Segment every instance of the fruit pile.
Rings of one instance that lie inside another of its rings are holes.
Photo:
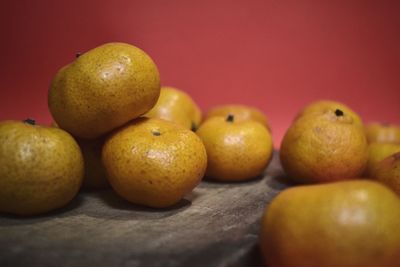
[[[48,106],[55,123],[50,127],[37,125],[34,120],[0,122],[0,212],[21,215],[41,214],[64,206],[72,200],[81,188],[94,189],[111,187],[119,196],[132,203],[155,208],[165,208],[174,205],[195,188],[203,178],[223,182],[246,181],[261,176],[271,160],[273,148],[270,125],[265,115],[256,108],[242,105],[226,105],[215,107],[204,114],[189,95],[177,88],[161,86],[157,66],[145,52],[134,46],[122,43],[108,43],[77,56],[73,62],[59,70],[51,82],[48,95]],[[344,104],[332,101],[317,101],[300,111],[287,131],[281,144],[280,159],[283,169],[294,186],[281,192],[267,207],[262,218],[260,237],[261,252],[269,267],[338,267],[400,266],[400,233],[396,229],[400,224],[400,165],[400,126],[376,123],[365,126],[357,114]]]

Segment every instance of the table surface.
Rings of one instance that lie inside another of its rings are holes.
[[[67,207],[46,215],[27,218],[0,215],[0,266],[98,266],[205,266],[209,267],[262,266],[260,255],[257,245],[260,219],[266,206],[276,194],[290,185],[285,181],[276,152],[272,161],[261,177],[251,181],[239,183],[220,183],[203,181],[194,191],[174,207],[166,210],[156,210],[133,205],[116,196],[111,189],[93,192],[81,192]]]

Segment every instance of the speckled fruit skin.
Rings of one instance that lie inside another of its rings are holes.
[[[261,223],[260,242],[260,247],[268,267],[398,267],[400,255],[400,232],[398,231],[400,218],[400,199],[389,189],[375,181],[346,181],[324,184],[293,187],[283,191],[267,206]]]
[[[272,127],[270,127],[268,119],[264,113],[260,110],[255,107],[245,105],[235,104],[224,105],[216,106],[208,110],[204,117],[203,122],[212,117],[219,116],[225,117],[229,115],[234,115],[236,121],[240,121],[253,120],[257,121],[266,127],[270,132]]]
[[[326,111],[304,115],[295,120],[284,135],[280,149],[280,160],[283,168],[291,180],[297,183],[316,183],[329,182],[347,179],[352,179],[355,177],[361,177],[366,167],[368,158],[368,146],[364,132],[364,128],[354,121],[353,115],[343,112],[343,115],[336,115],[336,110],[326,110]]]
[[[400,125],[390,124],[386,124],[377,122],[373,122],[366,125],[365,129],[367,137],[368,142],[373,143],[371,142],[388,143],[393,143],[400,144]]]
[[[353,110],[348,106],[343,103],[337,101],[329,100],[320,100],[312,102],[305,107],[297,114],[296,119],[302,116],[314,113],[324,113],[331,110],[335,110],[338,109],[342,110],[345,114],[347,114],[352,117],[354,123],[359,125],[360,126],[364,126],[364,125],[360,116]]]
[[[379,162],[373,170],[371,174],[372,178],[386,185],[396,192],[400,197],[400,151],[387,157],[383,160]]]
[[[183,91],[173,87],[161,87],[161,90],[159,98],[155,106],[148,112],[144,116],[151,118],[158,118],[181,124],[183,126],[188,129],[197,129],[201,121],[201,111],[199,107],[189,95]]]
[[[66,132],[58,128],[33,125],[19,121],[2,121],[0,125],[0,211],[20,215],[31,215],[43,213],[62,207],[71,201],[77,193],[82,183],[84,168],[83,158],[79,147],[73,138]]]
[[[107,43],[91,50],[78,57],[70,64],[62,68],[52,80],[48,95],[48,103],[50,111],[57,124],[63,129],[80,138],[92,139],[104,134],[145,113],[155,105],[160,93],[160,80],[157,68],[151,58],[143,51],[131,45],[122,43]]]
[[[246,121],[230,121],[225,117],[211,117],[201,125],[196,132],[202,140],[206,148],[208,159],[208,164],[206,174],[207,178],[222,181],[242,181],[251,179],[261,175],[264,170],[268,165],[272,157],[273,148],[272,139],[269,131],[260,123],[252,120]]]
[[[207,162],[207,155],[203,144],[196,134],[178,124],[155,118],[139,118],[117,130],[107,139],[103,147],[102,158],[111,186],[123,198],[133,203],[156,208],[166,208],[178,203],[184,196],[193,190],[203,177]]]

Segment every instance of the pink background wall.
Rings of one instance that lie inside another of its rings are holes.
[[[303,106],[311,101],[322,98],[328,98],[344,102],[352,107],[367,121],[376,120],[400,123],[400,1],[368,1],[364,0],[336,1],[303,0],[279,1],[275,0],[197,1],[184,0],[112,1],[97,0],[81,1],[22,0],[18,1],[1,1],[0,6],[1,53],[0,60],[0,120],[32,117],[43,123],[49,123],[51,119],[47,107],[47,91],[50,80],[59,68],[73,60],[76,52],[83,52],[105,42],[122,41],[136,45],[149,53],[158,66],[161,74],[162,84],[175,86],[189,92],[204,110],[214,105],[228,103],[243,103],[257,106],[270,117],[276,147],[296,112]]]

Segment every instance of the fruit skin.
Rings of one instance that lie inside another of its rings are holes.
[[[43,213],[62,207],[72,200],[77,193],[82,183],[84,168],[83,158],[79,147],[73,138],[66,132],[58,128],[33,125],[19,121],[2,121],[0,125],[0,211],[20,215],[31,215]]]
[[[143,51],[131,45],[122,43],[107,43],[91,50],[81,55],[70,64],[62,68],[53,79],[48,94],[48,103],[50,111],[57,124],[63,129],[80,138],[92,139],[110,131],[145,113],[154,106],[159,96],[160,88],[160,80],[157,68],[151,58]]]
[[[386,143],[378,143],[374,142],[376,143],[370,143],[368,146],[368,156],[369,154],[367,166],[365,172],[365,176],[368,177],[372,177],[373,170],[380,164],[378,163],[387,157],[397,152],[400,152],[400,144]]]
[[[260,123],[255,121],[235,121],[235,117],[231,115],[227,117],[212,117],[205,121],[196,132],[202,140],[206,148],[208,159],[208,164],[206,173],[206,177],[212,179],[220,181],[242,181],[254,178],[260,175],[268,165],[272,157],[273,147],[271,135],[269,131]],[[229,117],[233,118],[231,122]]]
[[[292,181],[299,183],[310,183],[329,182],[346,179],[351,179],[362,175],[367,163],[368,157],[368,147],[363,128],[355,123],[351,115],[334,110],[328,110],[322,113],[314,113],[302,116],[295,120],[284,135],[280,149],[280,157],[283,168]]]
[[[216,106],[207,111],[204,117],[203,122],[210,118],[217,116],[227,117],[229,114],[234,115],[236,121],[254,120],[257,121],[266,127],[267,127],[270,132],[271,128],[268,119],[264,113],[260,110],[255,107],[249,106],[247,105],[232,104],[228,105],[224,105]]]
[[[392,267],[397,267],[399,263],[400,251],[400,234],[398,230],[400,218],[400,199],[388,188],[376,182],[362,180],[358,181],[346,181],[324,184],[293,187],[283,191],[267,206],[261,223],[260,244],[262,253],[269,267]]]
[[[372,178],[386,185],[396,192],[400,196],[400,151],[387,157],[383,160],[379,162],[376,168],[374,168],[372,174],[371,173]]]
[[[102,189],[110,187],[108,182],[106,172],[101,159],[102,149],[105,140],[105,136],[102,136],[95,139],[81,139],[77,138],[76,140],[79,145],[83,155],[84,161],[84,168],[85,172],[82,187],[85,189]]]
[[[393,143],[400,144],[400,127],[399,125],[374,122],[375,123],[370,123],[366,125],[365,129],[367,137],[368,142]]]
[[[207,155],[203,144],[196,134],[180,125],[160,119],[150,118],[139,118],[114,132],[105,142],[102,153],[102,160],[107,172],[109,181],[114,190],[122,197],[130,202],[156,208],[163,208],[171,206],[180,201],[187,193],[191,192],[204,176],[207,162]]]
[[[155,106],[148,112],[144,116],[151,118],[158,118],[178,123],[188,129],[197,129],[201,121],[201,110],[191,97],[185,92],[173,87],[161,87],[160,95],[158,100]]]
[[[346,114],[350,115],[355,123],[361,126],[365,126],[364,125],[360,116],[353,110],[348,106],[343,103],[337,101],[329,100],[320,100],[312,102],[305,107],[297,114],[296,119],[302,116],[314,113],[324,113],[328,111],[333,110],[339,109],[341,110]]]

